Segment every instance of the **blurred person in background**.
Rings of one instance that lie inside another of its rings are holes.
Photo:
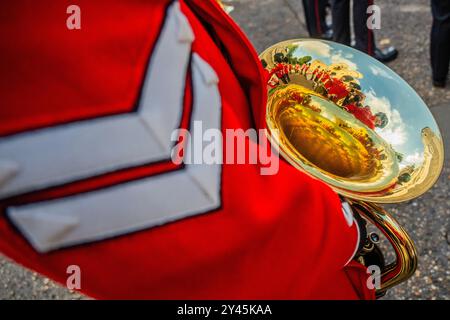
[[[369,17],[367,10],[369,6],[373,5],[373,0],[353,0],[353,20],[355,39],[354,47],[357,49],[370,55],[382,62],[388,62],[394,60],[398,55],[398,51],[392,46],[384,49],[380,49],[376,47],[373,30],[372,30],[367,27],[367,21]],[[350,19],[350,0],[332,0],[333,40],[335,41],[350,46],[351,44]]]
[[[432,71],[433,83],[434,87],[445,87],[449,68],[450,56],[450,0],[432,0],[431,3],[433,19],[431,34],[431,40],[430,51]]]

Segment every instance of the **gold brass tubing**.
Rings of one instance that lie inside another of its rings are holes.
[[[418,257],[414,243],[408,234],[392,216],[386,211],[376,204],[360,201],[348,199],[349,202],[355,210],[378,228],[386,237],[390,242],[396,254],[396,261],[388,265],[382,270],[381,281],[381,287],[377,291],[377,295],[384,293],[387,290],[411,277],[417,269]]]

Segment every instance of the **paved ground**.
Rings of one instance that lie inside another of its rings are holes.
[[[431,18],[427,0],[380,0],[376,2],[382,8],[382,29],[376,34],[378,41],[384,44],[393,43],[400,51],[400,57],[389,65],[415,88],[431,108],[439,123],[446,139],[447,157],[445,168],[436,186],[421,198],[401,205],[389,206],[391,210],[410,233],[417,245],[420,256],[419,270],[411,280],[389,291],[387,299],[450,299],[450,271],[449,267],[450,249],[450,89],[435,89],[431,86],[428,49]],[[246,32],[259,52],[277,41],[306,36],[302,9],[299,0],[234,0],[235,9],[232,15]],[[83,299],[81,295],[69,291],[0,257],[0,299],[10,298],[15,299]]]

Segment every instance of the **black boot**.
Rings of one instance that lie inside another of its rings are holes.
[[[374,58],[375,58],[381,62],[385,63],[396,59],[398,55],[398,51],[394,46],[393,48],[392,46],[385,49],[380,49],[376,48],[374,52]]]
[[[441,88],[445,88],[446,86],[446,82],[445,78],[444,80],[434,80],[433,78],[433,86],[436,87]]]

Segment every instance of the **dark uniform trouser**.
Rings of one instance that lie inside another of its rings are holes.
[[[373,5],[373,0],[353,0],[353,19],[355,38],[355,48],[374,56],[375,44],[373,30],[367,29],[367,21],[369,17],[367,10],[368,6]],[[333,25],[334,41],[351,46],[350,19],[350,0],[332,0],[332,13]]]
[[[433,77],[434,81],[445,81],[448,73],[450,57],[450,0],[432,0],[431,3],[432,7],[433,21],[431,35],[431,41],[430,52]]]
[[[304,8],[306,22],[309,35],[314,38],[320,38],[325,33],[327,28],[325,18],[326,20],[326,7],[328,0],[303,0],[303,4]]]

